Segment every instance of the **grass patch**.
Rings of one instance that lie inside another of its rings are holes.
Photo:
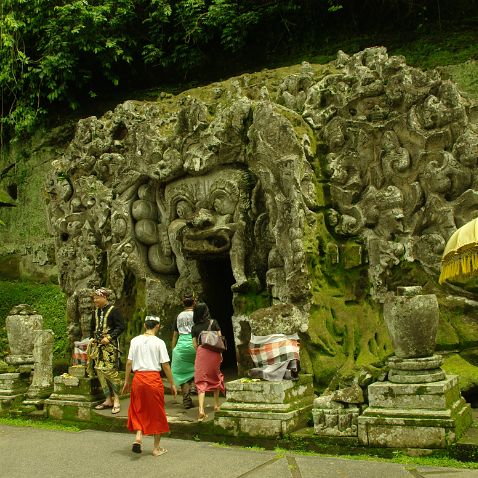
[[[22,281],[10,281],[0,280],[0,359],[9,353],[5,322],[6,318],[13,307],[20,304],[28,304],[40,314],[43,316],[43,329],[51,329],[54,334],[54,348],[53,353],[55,361],[61,361],[68,357],[68,347],[66,313],[66,298],[59,285],[44,283],[38,283]]]
[[[319,456],[344,459],[393,463],[417,466],[440,467],[472,469],[478,469],[478,462],[465,462],[449,457],[446,450],[434,452],[438,454],[431,456],[410,456],[401,451],[393,451],[393,457],[389,458],[376,456],[371,454],[355,454],[351,455],[345,454],[336,455],[338,454],[321,453],[304,450],[288,450],[280,448],[275,448],[274,450],[278,456],[284,456],[292,453],[304,456]]]
[[[78,432],[82,430],[80,427],[74,425],[66,424],[56,421],[46,420],[33,420],[25,418],[15,417],[0,417],[0,425],[4,425],[22,427],[28,427],[41,429],[56,430],[72,432]]]

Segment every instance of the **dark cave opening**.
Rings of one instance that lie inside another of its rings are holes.
[[[202,281],[203,287],[203,293],[200,299],[204,301],[208,305],[212,318],[218,321],[221,328],[222,334],[226,337],[227,343],[227,349],[223,356],[223,363],[221,368],[229,380],[237,377],[237,364],[232,320],[233,310],[232,301],[233,297],[231,287],[235,282],[229,258],[228,256],[223,258],[217,259],[198,261],[198,267]]]

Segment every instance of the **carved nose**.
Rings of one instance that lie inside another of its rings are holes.
[[[214,225],[214,218],[212,214],[209,210],[205,209],[200,209],[188,222],[188,224],[194,227],[199,228],[205,228]]]

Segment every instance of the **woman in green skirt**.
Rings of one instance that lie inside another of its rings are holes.
[[[180,385],[183,396],[183,406],[187,409],[194,407],[190,394],[191,390],[191,384],[194,378],[194,367],[196,355],[196,351],[192,343],[191,330],[193,325],[193,312],[195,301],[192,295],[186,295],[183,299],[184,310],[178,315],[174,323],[174,328],[172,340],[172,372],[175,384]]]

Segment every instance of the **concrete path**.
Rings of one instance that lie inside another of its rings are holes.
[[[161,445],[169,451],[161,457],[152,457],[152,437],[145,437],[142,454],[131,453],[132,434],[92,431],[66,432],[0,425],[0,476],[12,478],[44,478],[86,477],[90,478],[121,477],[214,478],[362,478],[478,478],[478,470],[435,468],[379,462],[351,460],[314,456],[304,456],[291,452],[262,451],[233,447],[226,447],[215,444],[167,438],[162,438]]]

